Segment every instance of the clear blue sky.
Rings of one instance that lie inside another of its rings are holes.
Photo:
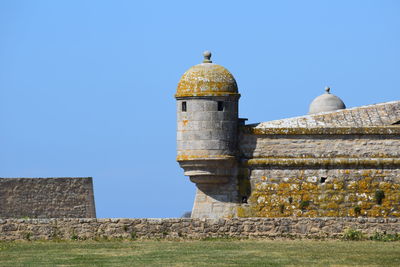
[[[189,67],[201,62],[203,50],[212,50],[214,62],[227,67],[236,78],[242,96],[240,100],[240,116],[248,118],[250,122],[259,122],[306,114],[311,99],[323,93],[325,85],[331,86],[333,93],[341,97],[348,107],[399,100],[400,24],[400,1],[138,1],[34,1],[2,0],[0,4],[0,177],[61,177],[94,176],[95,199],[98,217],[178,217],[192,208],[195,187],[183,173],[175,160],[175,141],[176,125],[174,92],[180,77]]]

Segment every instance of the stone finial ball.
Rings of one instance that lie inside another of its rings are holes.
[[[325,90],[327,93],[330,93],[330,88],[331,87],[327,86],[326,85]]]
[[[211,52],[207,50],[203,52],[203,54],[204,58],[209,59],[210,59],[212,54],[211,53]]]

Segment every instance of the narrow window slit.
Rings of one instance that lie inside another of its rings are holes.
[[[182,104],[182,112],[186,112],[187,110],[187,106],[186,101],[183,101]]]
[[[327,178],[328,177],[321,177],[320,179],[320,183],[325,183],[325,182]]]
[[[218,111],[223,111],[224,108],[223,101],[218,101]]]

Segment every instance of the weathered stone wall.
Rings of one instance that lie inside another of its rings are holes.
[[[308,134],[284,135],[286,134],[268,135],[244,134],[241,138],[239,145],[243,157],[247,159],[256,158],[299,158],[344,157],[370,158],[381,157],[400,157],[400,135],[386,135],[336,134]]]
[[[26,217],[33,218],[96,218],[93,190],[92,178],[0,178],[0,218],[22,218]]]
[[[242,204],[238,209],[238,216],[245,217],[280,217],[289,216],[322,217],[327,216],[340,217],[352,216],[381,217],[400,217],[400,169],[374,168],[323,168],[287,167],[253,166],[249,168],[250,172],[251,194],[247,204]],[[379,194],[383,197],[379,201]]]
[[[242,163],[239,180],[241,195],[248,194],[248,203],[241,204],[237,210],[237,217],[282,217],[289,216],[322,217],[326,216],[333,217],[359,216],[374,217],[400,217],[400,133],[398,127],[377,127],[371,132],[367,129],[358,128],[354,129],[344,129],[351,132],[341,133],[341,128],[325,128],[293,129],[285,133],[284,129],[264,129],[260,132],[248,126],[241,132],[239,148],[242,156]]]
[[[264,238],[292,237],[301,238],[339,238],[348,229],[360,230],[367,235],[372,235],[376,232],[391,234],[400,233],[400,219],[392,218],[387,219],[379,218],[261,218],[239,219],[221,219],[217,220],[207,219],[31,219],[27,220],[21,219],[10,219],[0,220],[0,240],[18,240],[27,239],[31,240],[44,239],[85,239],[108,238],[195,238],[217,237]]]

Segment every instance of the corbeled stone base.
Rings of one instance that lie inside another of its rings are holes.
[[[197,184],[197,188],[195,200],[192,212],[192,218],[231,218],[236,216],[236,209],[238,201],[238,196],[236,187],[236,183],[234,181],[230,181],[230,182],[222,185],[204,184]]]

